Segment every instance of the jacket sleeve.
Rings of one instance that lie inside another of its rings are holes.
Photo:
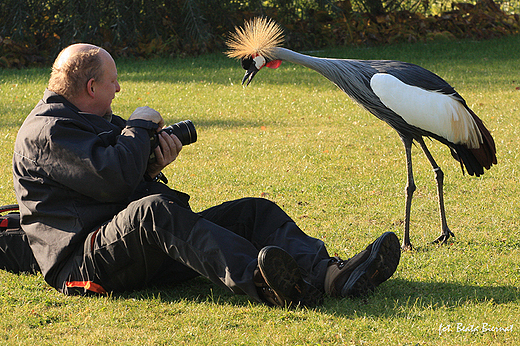
[[[41,163],[51,179],[83,195],[88,196],[100,202],[115,202],[128,198],[142,179],[146,169],[150,152],[150,137],[157,125],[145,120],[128,122],[119,134],[110,132],[118,132],[115,127],[105,133],[99,133],[94,132],[82,123],[64,120],[55,122],[47,131],[43,130],[40,143],[42,152]]]

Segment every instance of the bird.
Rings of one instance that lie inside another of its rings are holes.
[[[317,57],[299,53],[283,47],[284,39],[284,31],[278,23],[268,17],[257,17],[245,22],[244,27],[235,27],[235,32],[230,32],[226,41],[228,57],[239,60],[246,71],[241,83],[247,87],[259,71],[264,67],[275,69],[284,61],[304,66],[317,72],[329,80],[363,108],[387,124],[397,132],[404,146],[406,158],[407,182],[405,188],[405,214],[402,250],[413,250],[410,238],[410,217],[413,194],[416,189],[413,172],[411,151],[414,145],[419,145],[432,167],[436,181],[441,229],[441,235],[432,242],[439,244],[447,244],[449,239],[455,236],[447,224],[443,192],[444,174],[426,145],[425,139],[434,139],[448,147],[454,159],[460,163],[462,174],[466,171],[469,175],[478,177],[497,163],[495,142],[490,132],[479,117],[473,112],[460,94],[442,78],[427,69],[411,63],[394,60],[363,60],[328,58]]]

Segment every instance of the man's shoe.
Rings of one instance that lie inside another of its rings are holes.
[[[400,244],[396,235],[391,232],[386,232],[364,250],[348,260],[342,260],[337,257],[332,259],[327,270],[325,281],[325,290],[327,294],[337,297],[355,297],[364,295],[372,291],[379,285],[392,276],[396,269],[400,260],[401,250]]]
[[[269,305],[285,307],[301,305],[309,307],[313,307],[323,302],[323,293],[303,279],[298,265],[294,258],[281,248],[274,246],[268,246],[261,249],[258,255],[258,267],[259,271],[256,272],[254,280],[261,299]]]

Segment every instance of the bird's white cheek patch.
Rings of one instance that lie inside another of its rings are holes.
[[[459,101],[445,94],[438,92],[430,91],[414,86],[406,84],[390,74],[378,73],[373,76],[370,81],[371,87],[374,92],[385,106],[403,118],[409,124],[443,137],[454,143],[467,145],[474,148],[478,147],[481,140],[481,136],[477,126],[472,116]]]
[[[259,55],[258,56],[253,59],[253,60],[255,63],[256,68],[259,70],[264,66],[266,62],[265,58]]]

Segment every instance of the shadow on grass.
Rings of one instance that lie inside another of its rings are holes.
[[[414,310],[431,310],[448,309],[470,305],[487,304],[505,304],[516,301],[520,298],[520,289],[513,286],[483,286],[471,284],[442,282],[428,282],[410,281],[402,279],[391,279],[376,290],[374,294],[365,298],[357,299],[347,299],[335,302],[329,299],[324,307],[325,311],[343,315],[352,315],[354,310],[356,315],[367,315],[377,317],[387,317],[405,313]]]
[[[401,279],[390,279],[376,290],[373,294],[363,298],[351,298],[339,299],[327,297],[323,305],[316,308],[318,312],[339,316],[354,317],[358,316],[389,317],[405,314],[409,311],[449,309],[474,304],[506,304],[520,299],[520,289],[512,286],[480,286],[455,283],[427,282],[408,281]],[[195,303],[209,303],[239,307],[248,307],[252,304],[259,304],[244,296],[234,295],[200,277],[185,283],[171,287],[157,287],[144,290],[113,295],[117,299],[135,299],[139,300],[156,299],[172,303],[184,301]]]
[[[426,311],[435,312],[480,305],[485,306],[494,306],[518,302],[520,298],[520,288],[512,286],[490,286],[460,283],[411,281],[399,278],[391,279],[379,286],[373,294],[363,298],[350,298],[340,299],[327,297],[323,305],[319,306],[314,310],[320,314],[350,318],[356,318],[366,316],[377,318],[390,318],[412,316]],[[243,295],[235,295],[205,279],[200,276],[184,283],[175,285],[155,287],[121,293],[111,293],[109,299],[120,300],[136,300],[141,301],[156,300],[167,303],[195,305],[200,304],[203,309],[208,303],[228,308],[250,308],[256,306],[260,308],[264,306]],[[22,276],[31,274],[12,274]]]

